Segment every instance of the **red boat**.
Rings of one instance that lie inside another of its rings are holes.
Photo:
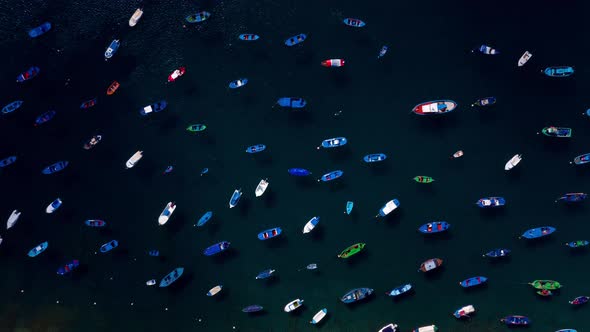
[[[180,68],[173,71],[168,77],[168,82],[173,82],[178,78],[184,75],[186,71],[185,67],[180,67]]]
[[[328,59],[321,62],[321,65],[325,67],[340,67],[344,66],[345,62],[345,60],[343,59]]]

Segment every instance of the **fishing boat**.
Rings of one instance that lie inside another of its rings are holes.
[[[0,168],[3,168],[12,164],[17,160],[17,157],[15,156],[10,156],[5,158],[1,160],[0,161]]]
[[[184,75],[186,71],[186,68],[184,67],[180,67],[172,72],[168,77],[167,81],[169,82],[173,82],[177,80],[176,79]]]
[[[247,84],[248,83],[248,79],[247,78],[243,78],[241,79],[235,80],[229,83],[229,88],[234,89],[239,88]]]
[[[301,168],[290,168],[292,169],[288,169],[288,173],[291,175],[303,177],[303,176],[307,176],[312,174],[311,172],[305,169]]]
[[[510,170],[519,164],[522,159],[522,155],[520,154],[516,154],[506,163],[504,168],[506,171]]]
[[[544,227],[539,227],[530,229],[526,231],[522,234],[520,238],[533,239],[539,238],[550,235],[551,234],[557,230],[553,227],[549,226],[542,226]]]
[[[400,204],[399,200],[394,198],[386,203],[379,211],[379,213],[375,216],[378,217],[384,217],[400,206]]]
[[[204,21],[208,19],[211,15],[212,14],[206,11],[202,11],[195,14],[187,16],[185,19],[188,23],[199,23]]]
[[[302,43],[307,37],[307,35],[302,33],[297,35],[296,35],[289,38],[285,40],[284,44],[289,47]]]
[[[96,135],[92,137],[84,144],[83,148],[86,150],[88,150],[92,148],[96,145],[102,140],[102,136],[100,135]]]
[[[343,59],[328,59],[321,62],[321,65],[325,67],[340,67],[344,66],[345,62],[345,60]]]
[[[511,252],[511,250],[503,248],[497,248],[499,249],[494,249],[484,254],[483,257],[496,258],[507,257]]]
[[[457,103],[451,100],[436,100],[434,101],[430,101],[419,104],[415,106],[412,110],[415,114],[422,115],[445,114],[450,112],[456,109],[458,105]]]
[[[443,260],[439,258],[432,258],[425,261],[420,265],[419,272],[428,272],[433,270],[439,267],[443,264]]]
[[[570,301],[569,302],[568,300],[569,304],[576,305],[580,305],[588,303],[590,297],[586,296],[579,296],[577,297]]]
[[[18,75],[16,79],[17,82],[21,83],[29,80],[35,77],[39,74],[40,70],[40,68],[35,66],[32,66],[24,72]]]
[[[391,323],[381,328],[378,332],[399,332],[397,323],[395,324]]]
[[[31,257],[35,257],[37,256],[48,248],[48,242],[46,241],[39,244],[39,245],[33,248],[28,252],[28,256]]]
[[[418,230],[422,233],[427,234],[439,233],[447,231],[450,227],[451,225],[445,221],[433,221],[435,222],[430,222],[420,226]]]
[[[223,241],[218,243],[217,243],[210,246],[206,248],[202,253],[206,256],[210,256],[215,255],[224,251],[228,249],[229,248],[231,243],[227,241]]]
[[[62,204],[62,200],[59,198],[57,198],[46,207],[46,213],[49,214],[50,214],[56,211]]]
[[[430,325],[428,326],[418,327],[412,330],[412,332],[434,332],[438,331],[438,327],[435,325]]]
[[[343,302],[347,304],[356,302],[366,298],[372,294],[374,290],[370,288],[357,288],[349,291],[339,299]]]
[[[499,207],[504,206],[506,202],[504,198],[502,197],[483,197],[485,198],[480,198],[476,203],[477,206],[481,208]]]
[[[322,176],[318,181],[326,182],[334,180],[341,177],[343,175],[343,171],[339,170],[335,170],[335,171],[330,172],[323,175]]]
[[[62,275],[68,274],[79,266],[79,261],[75,259],[67,263],[63,266],[58,268],[57,273],[57,274]]]
[[[572,136],[572,129],[570,128],[549,126],[551,127],[545,127],[542,129],[542,133],[547,136],[552,137],[568,138]]]
[[[358,253],[363,250],[366,245],[365,243],[357,243],[348,247],[341,252],[337,257],[339,258],[346,259]]]
[[[485,106],[489,106],[495,104],[497,100],[496,99],[495,97],[487,97],[479,99],[472,104],[471,105],[472,107],[477,106],[483,107]]]
[[[36,126],[43,124],[51,120],[56,115],[56,111],[52,110],[50,110],[38,116],[35,121],[33,125]]]
[[[354,202],[350,201],[347,201],[346,205],[346,209],[345,213],[348,215],[350,215],[352,211],[354,206]]]
[[[129,169],[134,167],[137,163],[143,156],[143,151],[139,150],[130,157],[126,163],[126,168]]]
[[[241,188],[239,189],[235,189],[230,199],[229,203],[229,207],[231,208],[235,207],[238,203],[242,195],[242,191]]]
[[[113,240],[104,244],[100,247],[100,252],[105,253],[106,253],[112,250],[117,247],[118,247],[118,242],[117,240]]]
[[[258,312],[263,310],[263,307],[259,305],[251,305],[242,309],[242,312],[247,313],[253,313]]]
[[[450,157],[454,159],[462,157],[464,154],[465,153],[461,150],[459,150],[457,151]]]
[[[493,48],[489,46],[485,45],[481,45],[480,47],[476,49],[478,51],[484,54],[489,55],[495,55],[500,53],[500,52]],[[475,51],[474,49],[472,52]]]
[[[270,229],[260,232],[257,236],[259,240],[267,240],[278,236],[282,233],[282,229],[280,227],[277,227]]]
[[[588,194],[584,193],[567,193],[562,196],[556,199],[556,203],[558,201],[564,201],[568,203],[571,203],[580,202],[586,199]]]
[[[118,39],[114,39],[107,48],[104,54],[105,60],[107,60],[111,58],[116,53],[120,46],[120,42]]]
[[[69,163],[68,161],[60,161],[48,166],[42,170],[42,174],[46,174],[46,175],[55,173],[61,171],[67,167]]]
[[[4,107],[2,109],[2,113],[5,114],[11,113],[17,109],[20,108],[23,103],[23,101],[17,100],[18,101],[14,101],[8,104]]]
[[[528,317],[524,316],[515,315],[511,315],[500,319],[500,321],[508,326],[525,326],[530,325],[531,321]]]
[[[318,324],[327,314],[327,309],[325,308],[323,308],[315,314],[310,322],[312,324]]]
[[[261,272],[257,275],[255,279],[258,280],[270,278],[276,271],[273,269],[268,269]]]
[[[142,16],[143,14],[143,9],[140,7],[139,9],[138,7],[129,20],[129,25],[130,27],[134,27]]]
[[[342,21],[345,25],[358,28],[363,27],[366,25],[362,20],[353,18],[346,18]]]
[[[97,101],[97,98],[93,98],[93,99],[88,100],[81,103],[80,108],[83,109],[87,109],[92,107],[96,105]]]
[[[241,34],[237,37],[241,40],[244,41],[255,41],[259,39],[260,38],[258,35],[254,34]]]
[[[578,241],[573,241],[565,243],[565,245],[571,248],[580,248],[588,246],[590,242],[586,240],[576,240]]]
[[[426,184],[431,183],[435,181],[432,177],[426,176],[417,176],[413,178],[415,182],[422,183]]]
[[[207,211],[198,221],[196,225],[198,227],[200,227],[206,224],[211,218],[213,214],[212,211]]]
[[[120,83],[116,81],[113,81],[109,86],[107,89],[106,94],[109,95],[113,95],[119,87],[120,85]]]
[[[186,130],[190,132],[199,132],[204,131],[207,127],[206,125],[202,124],[194,124],[187,127]]]
[[[581,165],[590,162],[590,153],[585,153],[587,154],[580,155],[574,158],[574,163],[577,165]]]
[[[484,276],[477,276],[475,277],[471,277],[459,282],[459,283],[463,288],[467,288],[477,286],[483,284],[487,282],[488,278]]]
[[[206,295],[210,297],[215,295],[219,293],[222,290],[223,286],[224,285],[219,285],[215,286],[208,291]]]
[[[261,179],[255,190],[255,197],[259,197],[263,195],[267,188],[269,184],[268,179]]]
[[[471,314],[475,312],[475,309],[473,305],[468,305],[466,306],[465,306],[456,310],[453,314],[456,318],[461,319],[459,318],[469,317],[469,314]]]
[[[394,288],[390,291],[385,293],[387,295],[393,297],[397,297],[407,293],[408,292],[412,289],[412,285],[410,284],[406,284]]]
[[[178,279],[182,275],[184,271],[184,267],[180,267],[176,268],[163,278],[160,282],[159,287],[167,287]]]
[[[315,216],[309,220],[306,224],[303,229],[303,233],[305,234],[311,232],[316,226],[319,222],[321,217]]]
[[[388,46],[384,46],[386,45],[382,46],[377,57],[377,59],[383,58],[382,57],[386,54],[388,50]]]
[[[287,312],[291,312],[301,307],[304,302],[304,300],[302,299],[295,299],[287,304],[286,306],[285,304],[284,311]]]
[[[326,140],[322,141],[321,145],[317,147],[318,151],[321,148],[334,148],[342,146],[347,144],[347,139],[344,137],[335,137],[337,138],[324,139]]]
[[[50,30],[52,26],[50,22],[45,22],[40,25],[28,31],[28,35],[32,38],[35,38],[40,36],[44,34]]]
[[[550,280],[535,280],[527,284],[531,285],[534,288],[540,290],[557,290],[561,288],[562,286],[558,281]]]
[[[570,66],[554,66],[550,67],[545,68],[543,72],[546,76],[553,77],[566,77],[570,76],[574,74],[574,68]]]
[[[531,52],[525,51],[523,55],[519,58],[518,63],[518,67],[522,67],[523,66],[529,61],[532,56]]]
[[[155,113],[163,111],[167,106],[167,103],[164,99],[153,104],[143,107],[140,111],[140,115],[145,116],[149,114],[154,112]]]
[[[160,215],[158,219],[158,224],[161,226],[167,223],[169,219],[175,210],[177,206],[176,206],[175,202],[168,202],[167,204]]]
[[[261,152],[265,150],[266,149],[266,145],[262,144],[256,144],[258,145],[253,145],[246,148],[246,152],[251,154]]]
[[[282,107],[289,108],[294,108],[296,109],[305,107],[307,103],[305,99],[301,98],[289,97],[282,97],[277,100],[277,104]]]
[[[92,219],[90,220],[86,220],[85,223],[87,226],[92,227],[102,227],[106,226],[106,222],[102,220],[96,220]]]
[[[377,153],[375,154],[369,154],[364,156],[363,159],[365,163],[373,163],[382,161],[386,159],[387,157],[385,154],[381,153]]]

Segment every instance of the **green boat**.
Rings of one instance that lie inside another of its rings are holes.
[[[549,126],[551,127],[545,127],[542,129],[542,133],[547,136],[553,137],[557,137],[568,138],[572,136],[572,130],[571,128],[559,127]]]
[[[533,280],[535,281],[528,283],[532,286],[536,289],[543,290],[556,290],[561,288],[562,286],[559,282],[551,280]]]
[[[358,253],[364,248],[366,244],[364,243],[357,243],[355,244],[350,246],[341,252],[338,256],[339,258],[343,258],[345,259],[350,257]]]
[[[186,130],[192,132],[199,132],[204,130],[208,127],[206,125],[202,124],[194,124],[187,127]]]
[[[421,183],[430,183],[435,181],[432,177],[426,176],[417,176],[413,178],[416,182]]]

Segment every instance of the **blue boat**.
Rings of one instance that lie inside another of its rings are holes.
[[[17,100],[18,101],[14,101],[8,104],[4,107],[2,108],[2,112],[3,114],[7,114],[12,112],[19,108],[23,103],[23,101]]]
[[[113,240],[104,244],[100,247],[100,252],[105,253],[110,251],[115,248],[119,245],[117,240]]]
[[[508,326],[525,326],[530,325],[531,321],[528,317],[524,316],[512,315],[511,316],[507,316],[501,319],[500,320],[500,321]]]
[[[504,198],[502,197],[487,197],[479,199],[475,204],[481,208],[485,208],[496,207],[504,206],[506,202]]]
[[[337,138],[332,138],[322,141],[321,146],[321,147],[325,148],[333,148],[342,146],[346,144],[347,144],[347,139],[344,137],[335,137]],[[317,147],[318,151],[321,148]]]
[[[167,287],[174,282],[182,275],[184,271],[184,267],[178,267],[171,272],[162,279],[159,285],[159,287]]]
[[[241,188],[235,190],[230,198],[229,205],[230,209],[231,208],[235,207],[238,203],[242,195],[242,193]]]
[[[28,35],[32,38],[35,38],[47,32],[52,28],[51,23],[47,22],[44,23],[28,31]]]
[[[259,305],[251,305],[242,309],[242,312],[247,313],[251,313],[258,312],[263,310],[263,307]]]
[[[48,242],[46,241],[33,248],[28,252],[28,256],[31,257],[35,257],[47,249],[48,245]]]
[[[160,253],[159,251],[154,249],[155,250],[150,250],[148,251],[148,255],[154,257],[159,257]]]
[[[86,219],[85,224],[90,227],[95,227],[99,228],[100,227],[104,227],[106,226],[106,222],[102,220],[98,220],[90,219],[92,220],[87,220]]]
[[[335,170],[335,171],[330,172],[323,175],[322,176],[318,181],[318,182],[321,181],[326,182],[334,180],[341,177],[343,175],[343,171],[339,170]]]
[[[491,55],[495,55],[500,53],[500,52],[493,48],[487,45],[481,45],[480,47],[476,49],[478,51],[484,54]]]
[[[590,162],[590,153],[585,153],[587,154],[580,155],[574,158],[574,163],[577,165],[581,165]],[[571,165],[571,162],[570,163]]]
[[[280,227],[276,227],[276,228],[269,229],[261,232],[257,236],[259,240],[267,240],[278,236],[282,233],[282,229]]]
[[[69,163],[68,161],[59,161],[47,167],[42,170],[42,174],[52,174],[60,171],[67,167]]]
[[[307,176],[312,174],[311,172],[305,169],[301,168],[292,168],[287,170],[290,175],[304,177],[302,176]]]
[[[268,269],[261,272],[257,275],[255,279],[259,280],[260,279],[265,279],[270,277],[274,274],[275,270],[273,269]]]
[[[296,35],[291,37],[286,40],[285,40],[284,44],[287,46],[293,46],[303,42],[307,38],[306,34],[301,33],[301,34]]]
[[[570,203],[579,202],[584,200],[587,198],[587,194],[583,193],[567,193],[557,199],[556,202],[562,200],[568,203]]]
[[[343,23],[349,26],[354,27],[359,27],[357,28],[364,27],[366,24],[362,20],[353,18],[345,18],[343,21]]]
[[[467,288],[483,284],[484,283],[487,281],[487,277],[481,276],[475,276],[477,277],[472,277],[464,280],[458,283],[462,286],[462,287]]]
[[[81,103],[80,108],[83,109],[87,109],[96,105],[97,101],[97,98],[93,98],[93,99],[88,100]]]
[[[55,212],[62,204],[63,203],[61,199],[59,198],[58,198],[48,205],[45,212],[49,214]]]
[[[544,227],[539,227],[530,229],[524,232],[521,236],[521,238],[532,239],[540,238],[551,234],[556,231],[556,228],[549,226],[542,226]]]
[[[287,97],[282,97],[277,100],[277,104],[281,106],[281,107],[290,108],[301,108],[305,107],[307,102],[303,98]]]
[[[238,79],[233,81],[229,83],[229,88],[234,89],[239,88],[247,84],[248,83],[248,79],[246,78],[241,78],[243,79]]]
[[[382,58],[387,52],[389,47],[384,45],[380,50],[377,58],[378,59]]]
[[[58,268],[57,273],[57,274],[62,275],[68,274],[79,266],[79,261],[75,259],[70,262],[67,263],[63,266]]]
[[[392,289],[390,292],[386,292],[386,295],[394,297],[396,297],[406,293],[412,289],[412,285],[410,284],[405,284]]]
[[[471,105],[472,107],[477,106],[482,106],[480,107],[489,106],[495,104],[497,100],[496,99],[495,97],[485,97],[487,98],[483,98],[479,99]]]
[[[0,161],[0,168],[2,168],[10,165],[16,161],[17,159],[17,157],[15,156],[10,156],[5,158],[1,160]]]
[[[212,211],[207,211],[199,220],[197,224],[195,225],[198,227],[200,227],[206,224],[211,218],[213,214]]]
[[[254,34],[241,34],[237,37],[241,40],[246,41],[255,41],[259,39],[260,37],[258,35]]]
[[[203,168],[200,173],[200,176],[204,176],[203,175],[208,173],[209,171],[209,169],[207,168]]]
[[[439,233],[446,231],[452,226],[445,221],[436,221],[434,222],[427,223],[421,226],[420,226],[418,230],[422,233],[426,234]]]
[[[373,154],[365,155],[363,158],[364,162],[369,163],[379,162],[384,160],[388,157],[385,154],[381,153],[376,153],[378,154]]]
[[[352,211],[354,206],[354,202],[350,201],[347,201],[346,205],[346,209],[345,213],[348,215],[350,215]]]
[[[56,115],[56,111],[52,110],[51,110],[44,113],[37,117],[35,121],[34,126],[36,126],[40,125],[49,121]]]
[[[166,108],[167,107],[167,103],[164,99],[160,101],[142,108],[139,113],[143,116],[147,115],[153,112],[160,112]]]
[[[31,67],[26,71],[18,75],[16,79],[17,82],[21,83],[25,81],[27,81],[35,77],[39,74],[41,68],[34,66],[32,67]]]
[[[555,66],[551,67],[548,67],[542,71],[544,74],[550,77],[565,77],[570,76],[574,74],[574,68],[570,66]]]
[[[339,299],[343,302],[347,304],[356,302],[366,298],[372,294],[374,290],[369,288],[357,288],[349,291]]]
[[[106,50],[104,54],[105,60],[112,58],[112,57],[117,51],[120,45],[120,41],[118,39],[114,39],[110,44]]]
[[[210,246],[203,251],[204,256],[210,256],[215,255],[222,252],[226,250],[230,247],[230,242],[225,241],[221,241],[223,242],[220,242]]]
[[[266,148],[267,147],[263,144],[259,144],[251,146],[250,146],[246,148],[246,152],[251,154],[261,152],[265,150]]]
[[[573,241],[565,243],[565,245],[571,248],[580,248],[588,246],[590,242],[586,240],[579,240],[577,241]]]
[[[511,250],[504,248],[497,248],[499,249],[494,249],[484,254],[483,257],[495,258],[499,258],[508,256],[511,252]]]
[[[389,201],[379,210],[379,213],[375,216],[378,217],[384,217],[400,206],[400,203],[398,199],[393,199]]]

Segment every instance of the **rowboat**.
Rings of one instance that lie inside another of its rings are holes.
[[[307,176],[312,174],[311,172],[305,169],[301,168],[292,168],[287,170],[290,175],[299,176]]]
[[[573,241],[565,243],[565,245],[571,248],[579,248],[588,246],[590,242],[586,240],[576,240],[578,241]]]
[[[287,312],[291,312],[299,308],[303,304],[304,300],[300,299],[295,299],[287,304],[286,306],[285,304],[284,311]]]
[[[115,81],[113,81],[109,86],[107,89],[106,94],[109,95],[113,95],[118,88],[119,88],[120,84],[119,82]]]
[[[105,60],[112,58],[112,57],[116,52],[120,46],[120,42],[118,39],[114,39],[107,48],[104,54]]]
[[[521,67],[525,65],[529,60],[532,56],[531,52],[525,51],[523,55],[519,58],[518,63],[518,67]]]
[[[251,313],[258,312],[263,310],[263,307],[259,305],[251,305],[242,309],[242,312],[247,313]]]
[[[79,266],[79,261],[75,259],[67,263],[63,266],[58,268],[57,273],[57,274],[62,275],[68,274]]]
[[[68,166],[69,162],[67,161],[60,161],[48,166],[42,170],[42,174],[46,174],[46,175],[55,173],[60,171],[64,169]]]
[[[35,77],[39,74],[40,70],[40,68],[35,66],[32,66],[24,72],[18,75],[16,79],[17,82],[21,83],[29,80]]]
[[[469,317],[469,313],[470,314],[475,312],[475,309],[473,305],[468,305],[466,306],[465,306],[456,310],[453,315],[457,318],[460,319],[460,318]]]
[[[50,110],[38,116],[35,121],[33,125],[36,126],[40,125],[49,121],[56,115],[56,111],[52,110]]]
[[[48,246],[48,242],[46,241],[39,244],[39,245],[33,248],[28,252],[28,256],[31,257],[35,257],[39,255],[41,253],[46,250]]]
[[[169,219],[175,210],[177,206],[176,206],[175,202],[168,202],[167,204],[161,213],[158,219],[158,224],[161,226],[167,223]]]
[[[138,151],[130,157],[126,163],[126,168],[129,169],[134,167],[137,163],[143,156],[143,151],[140,150]]]
[[[184,267],[180,267],[176,268],[164,277],[160,282],[159,287],[167,287],[174,282],[182,275],[184,271]]]
[[[375,153],[377,154],[373,154],[365,155],[363,158],[364,162],[369,163],[379,162],[384,160],[388,157],[385,154],[381,153]]]
[[[538,289],[553,290],[557,290],[561,288],[562,286],[558,281],[550,280],[534,280],[534,281],[527,284],[531,285],[533,288]]]
[[[499,51],[498,51],[491,47],[486,45],[481,45],[480,47],[476,49],[478,51],[484,54],[490,55],[494,55],[499,54]],[[472,52],[475,51],[474,49]]]
[[[472,107],[477,106],[483,107],[485,106],[489,106],[495,104],[497,100],[496,99],[495,97],[487,97],[479,99],[472,104],[471,105]]]
[[[386,203],[379,211],[379,213],[375,216],[378,217],[384,217],[400,206],[400,204],[399,200],[394,198]]]
[[[184,75],[186,71],[186,69],[185,67],[181,67],[177,69],[176,69],[168,76],[167,81],[169,82],[173,82],[178,78]]]
[[[257,280],[266,279],[272,276],[276,271],[277,270],[272,269],[268,269],[261,272],[257,275],[255,279]]]
[[[547,136],[552,137],[568,138],[572,136],[572,129],[570,128],[549,126],[551,127],[545,127],[542,129],[542,133]]]
[[[255,190],[255,197],[259,197],[263,195],[267,188],[269,184],[268,179],[261,179]]]
[[[102,227],[106,226],[106,222],[102,220],[86,220],[85,223],[87,226],[92,227]]]
[[[204,256],[211,256],[222,252],[228,249],[229,248],[231,243],[226,241],[222,241],[222,242],[217,243],[206,248],[203,252]]]
[[[229,208],[231,208],[235,207],[238,203],[242,195],[242,191],[241,188],[239,189],[235,189],[231,197],[230,198],[229,204]]]
[[[516,154],[506,163],[504,168],[506,171],[510,170],[519,164],[522,159],[522,154]]]
[[[92,148],[101,141],[102,137],[101,135],[96,135],[92,137],[83,145],[84,150],[88,150]]]
[[[345,62],[345,60],[343,59],[328,59],[321,62],[321,65],[325,67],[340,67],[344,66]]]
[[[100,247],[100,252],[104,253],[108,252],[117,247],[118,247],[118,242],[117,240],[113,240],[104,244]]]
[[[292,46],[302,43],[307,38],[306,34],[304,34],[302,33],[291,37],[285,40],[284,44],[289,47]]]
[[[456,109],[458,105],[457,103],[451,100],[436,100],[434,101],[430,101],[419,104],[415,106],[412,110],[415,114],[422,115],[445,114],[450,112]]]
[[[357,288],[349,291],[339,299],[343,302],[347,304],[356,302],[366,298],[372,294],[374,290],[369,288]]]
[[[332,138],[323,140],[320,146],[317,147],[318,150],[323,147],[324,148],[333,148],[342,146],[346,144],[347,144],[347,139],[344,137],[335,137],[337,138]]]
[[[213,214],[212,211],[207,211],[198,221],[196,225],[198,227],[200,227],[206,224],[211,218]]]
[[[358,253],[363,250],[366,245],[365,243],[357,243],[348,247],[341,252],[337,257],[340,258],[346,259]]]
[[[241,40],[246,41],[255,41],[259,39],[260,38],[259,35],[253,34],[241,34],[237,37]]]
[[[277,227],[270,229],[260,232],[257,236],[259,240],[267,240],[278,236],[282,233],[282,229],[280,227]]]
[[[544,297],[548,297],[553,295],[553,292],[549,290],[545,289],[540,289],[542,290],[539,290],[535,293],[537,294]]]
[[[282,107],[289,108],[302,108],[306,106],[306,100],[302,98],[286,97],[282,97],[277,100],[277,104]]]
[[[154,112],[155,113],[163,111],[167,106],[167,102],[164,100],[162,100],[147,106],[143,107],[140,111],[140,115],[145,116],[149,114]]]
[[[62,200],[59,198],[57,198],[46,207],[46,213],[49,214],[50,214],[56,211],[62,204]]]
[[[50,30],[52,26],[50,22],[45,22],[40,25],[28,31],[28,35],[32,38],[35,38],[42,35]]]
[[[194,124],[187,127],[186,130],[190,132],[199,132],[204,131],[207,127],[206,125],[202,124]]]
[[[546,76],[553,77],[565,77],[570,76],[574,74],[574,68],[570,66],[554,66],[550,67],[545,68],[543,72]]]
[[[246,152],[251,154],[261,152],[265,150],[266,149],[266,145],[262,144],[256,144],[258,145],[253,145],[246,148]]]
[[[17,100],[18,101],[14,101],[8,104],[4,107],[2,108],[2,112],[3,114],[7,114],[12,112],[19,108],[23,103],[23,101]]]
[[[159,250],[153,249],[148,251],[148,255],[152,257],[159,257],[160,255],[160,254]]]
[[[412,285],[410,284],[406,284],[393,288],[391,291],[384,293],[389,296],[394,297],[400,296],[408,292],[412,289]]]
[[[223,287],[223,285],[218,285],[216,286],[215,286],[208,291],[206,295],[210,297],[215,295],[221,291]]]
[[[321,182],[326,182],[334,180],[341,177],[343,175],[343,171],[339,170],[335,170],[325,174],[318,180],[318,182],[323,181]]]
[[[500,249],[494,249],[490,251],[483,255],[483,257],[497,258],[504,257],[508,256],[511,252],[511,250],[503,248],[498,248]]]
[[[533,239],[540,238],[551,234],[557,230],[553,227],[549,226],[542,226],[544,227],[539,227],[530,229],[526,231],[522,234],[520,238]]]
[[[399,332],[397,323],[395,324],[391,323],[381,328],[378,332]]]
[[[451,225],[445,221],[436,221],[434,222],[430,222],[420,226],[418,230],[422,233],[427,234],[439,233],[447,231],[450,227]]]
[[[431,271],[437,268],[443,264],[443,260],[439,258],[433,258],[425,261],[421,264],[419,270],[417,271],[426,272]]]
[[[92,107],[96,105],[97,101],[97,98],[92,98],[94,99],[87,100],[81,103],[80,108],[83,109],[87,109]]]
[[[309,220],[306,224],[303,229],[303,233],[305,234],[311,232],[316,226],[319,222],[321,217],[315,216]]]
[[[417,176],[413,178],[414,180],[415,181],[419,183],[424,183],[426,184],[431,183],[435,181],[432,177],[426,176]]]
[[[556,202],[561,200],[570,203],[579,202],[584,200],[587,198],[587,194],[585,193],[567,193],[562,196],[556,199]]]
[[[556,332],[577,332],[577,330],[573,329],[562,329],[555,331]]]
[[[5,158],[1,160],[0,161],[0,168],[2,168],[10,165],[14,163],[17,159],[17,157],[15,156],[10,156]]]
[[[129,20],[129,25],[130,27],[134,27],[142,16],[143,15],[143,11],[142,8],[137,8],[135,12],[134,12],[132,16]]]
[[[348,215],[350,215],[352,211],[354,206],[354,202],[350,201],[347,201],[346,205],[346,209],[345,213]]]
[[[235,80],[229,83],[229,88],[234,89],[239,88],[247,84],[248,83],[248,79],[247,78],[243,78],[241,79]]]
[[[528,325],[532,322],[529,318],[525,316],[511,315],[500,319],[500,321],[508,326],[524,326]]]
[[[419,327],[413,329],[412,332],[434,332],[438,331],[438,327],[435,325],[431,325],[427,326]]]
[[[589,302],[590,297],[586,296],[579,296],[570,301],[569,302],[568,300],[569,304],[575,305],[579,305],[584,304]]]
[[[502,197],[486,197],[479,199],[476,203],[477,206],[481,208],[499,207],[504,206],[506,202],[504,198]]]
[[[344,24],[348,26],[360,28],[360,27],[364,27],[366,24],[362,20],[353,18],[345,18],[343,21]]]
[[[577,165],[581,165],[590,162],[590,153],[586,153],[578,156],[574,158],[574,163]]]
[[[195,14],[187,16],[185,19],[188,23],[199,23],[204,21],[208,19],[211,15],[209,12],[205,11],[202,11]]]
[[[463,288],[467,288],[477,286],[487,282],[487,277],[481,276],[477,276],[475,277],[471,277],[459,282],[459,283]]]
[[[383,57],[387,52],[388,50],[388,46],[384,45],[385,46],[382,46],[377,57],[377,59],[379,59]]]
[[[461,150],[459,150],[457,151],[450,157],[454,159],[462,157],[464,154],[465,153]]]
[[[327,309],[325,308],[323,308],[315,314],[310,322],[312,324],[318,324],[327,314]]]

